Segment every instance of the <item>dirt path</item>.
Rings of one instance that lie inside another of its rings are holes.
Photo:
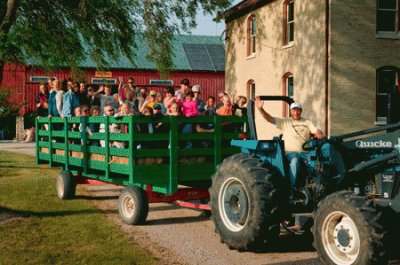
[[[214,226],[211,220],[207,218],[199,211],[181,208],[172,204],[160,203],[150,205],[150,210],[147,223],[142,226],[132,226],[122,223],[119,218],[117,211],[117,202],[119,193],[122,188],[111,185],[83,185],[85,190],[90,193],[89,197],[83,197],[90,200],[110,218],[120,226],[129,236],[136,243],[142,244],[162,260],[161,264],[249,264],[247,265],[256,264],[319,264],[316,260],[316,253],[310,249],[310,244],[304,246],[300,238],[285,236],[283,235],[275,250],[264,253],[239,252],[228,249],[226,245],[220,243],[219,237],[214,231]]]
[[[125,232],[134,244],[139,244],[150,251],[162,264],[200,264],[204,265],[225,264],[233,265],[274,264],[286,265],[291,264],[300,264],[314,265],[321,264],[316,260],[317,254],[311,248],[310,244],[305,244],[300,237],[283,236],[274,249],[264,253],[237,252],[229,249],[219,241],[219,236],[215,233],[212,221],[208,219],[199,211],[177,207],[171,204],[160,203],[151,205],[147,223],[142,226],[132,226],[122,223],[117,213],[117,200],[121,188],[113,185],[81,185],[77,192],[77,196],[91,201],[102,212]],[[34,143],[27,143],[8,141],[0,141],[0,150],[10,151],[34,155]]]
[[[11,140],[1,140],[0,143],[0,150],[8,151],[18,153],[26,154],[34,156],[35,154],[35,143],[33,142],[23,142]]]

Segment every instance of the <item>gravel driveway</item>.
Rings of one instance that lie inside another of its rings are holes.
[[[77,192],[77,196],[84,198],[90,201],[111,220],[125,232],[134,244],[139,244],[150,251],[162,264],[200,264],[204,265],[225,264],[233,265],[274,264],[286,265],[291,264],[299,264],[315,265],[319,264],[316,253],[309,244],[305,245],[301,238],[283,234],[275,248],[263,253],[238,252],[230,249],[219,241],[219,236],[215,233],[212,221],[208,219],[199,211],[177,207],[172,204],[161,203],[151,204],[147,223],[142,226],[130,226],[121,222],[117,212],[117,200],[121,188],[113,185],[81,185]],[[30,143],[10,141],[0,141],[0,150],[3,150],[34,155],[34,143]]]
[[[33,142],[26,142],[11,140],[1,140],[0,143],[0,150],[8,151],[17,153],[21,153],[35,156],[35,143]]]
[[[162,203],[151,204],[148,218],[146,224],[142,226],[132,226],[122,223],[119,218],[117,211],[117,200],[121,187],[117,187],[112,185],[84,185],[86,190],[90,193],[90,200],[105,213],[125,231],[134,242],[142,244],[147,248],[151,249],[153,253],[157,253],[161,254],[162,264],[236,264],[240,265],[265,264],[319,264],[316,259],[316,253],[310,249],[310,245],[305,246],[299,237],[291,237],[283,235],[274,250],[264,253],[238,252],[233,250],[229,250],[226,245],[220,243],[219,237],[214,231],[214,226],[211,220],[207,218],[199,211],[178,207],[172,204]]]

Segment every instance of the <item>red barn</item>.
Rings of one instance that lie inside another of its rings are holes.
[[[182,78],[188,78],[192,85],[197,84],[201,85],[203,91],[202,96],[204,100],[208,95],[216,95],[220,90],[224,90],[224,83],[225,53],[224,44],[219,37],[209,36],[177,35],[173,42],[173,59],[174,67],[166,78],[162,79],[156,70],[154,64],[146,59],[148,52],[145,42],[137,44],[138,49],[135,52],[135,66],[126,57],[122,57],[116,62],[111,62],[109,69],[102,71],[98,71],[95,64],[90,58],[86,58],[79,66],[86,73],[86,77],[83,79],[87,84],[96,88],[98,85],[106,83],[110,84],[116,89],[119,77],[123,77],[126,83],[128,77],[133,77],[137,86],[144,86],[161,91],[164,86],[171,85],[178,87]],[[35,110],[35,99],[38,89],[40,83],[46,83],[48,77],[55,77],[62,81],[72,76],[69,68],[60,69],[51,73],[47,73],[39,66],[28,60],[25,65],[6,64],[3,70],[3,81],[0,87],[12,89],[15,93],[13,93],[12,100],[16,102],[27,102],[25,111]]]

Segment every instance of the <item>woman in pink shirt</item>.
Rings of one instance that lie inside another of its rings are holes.
[[[182,104],[182,114],[187,117],[195,117],[199,115],[197,102],[194,99],[193,101],[194,95],[193,91],[189,88],[185,88],[185,100]],[[185,133],[191,133],[192,131],[192,123],[188,123],[183,125],[182,132]],[[186,144],[185,148],[191,148],[193,143],[189,140]]]
[[[198,105],[196,101],[194,99],[193,101],[194,95],[193,91],[189,88],[188,88],[186,89],[185,90],[185,100],[182,104],[182,112],[184,116],[189,117],[194,117],[199,115],[198,109]]]

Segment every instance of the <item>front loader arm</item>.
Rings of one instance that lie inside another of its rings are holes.
[[[369,177],[373,171],[374,173],[374,169],[381,168],[387,168],[393,166],[393,165],[388,164],[388,161],[395,159],[400,159],[400,154],[399,150],[395,149],[391,152],[372,159],[355,164],[353,167],[347,170],[342,174],[337,175],[332,178],[333,183],[344,184],[343,182],[351,179],[355,175],[359,175],[367,171]]]
[[[370,169],[377,166],[381,165],[391,160],[399,157],[399,151],[395,149],[392,152],[367,161],[363,161],[353,166],[354,167],[348,170],[349,173],[353,173],[360,172],[364,170]]]

